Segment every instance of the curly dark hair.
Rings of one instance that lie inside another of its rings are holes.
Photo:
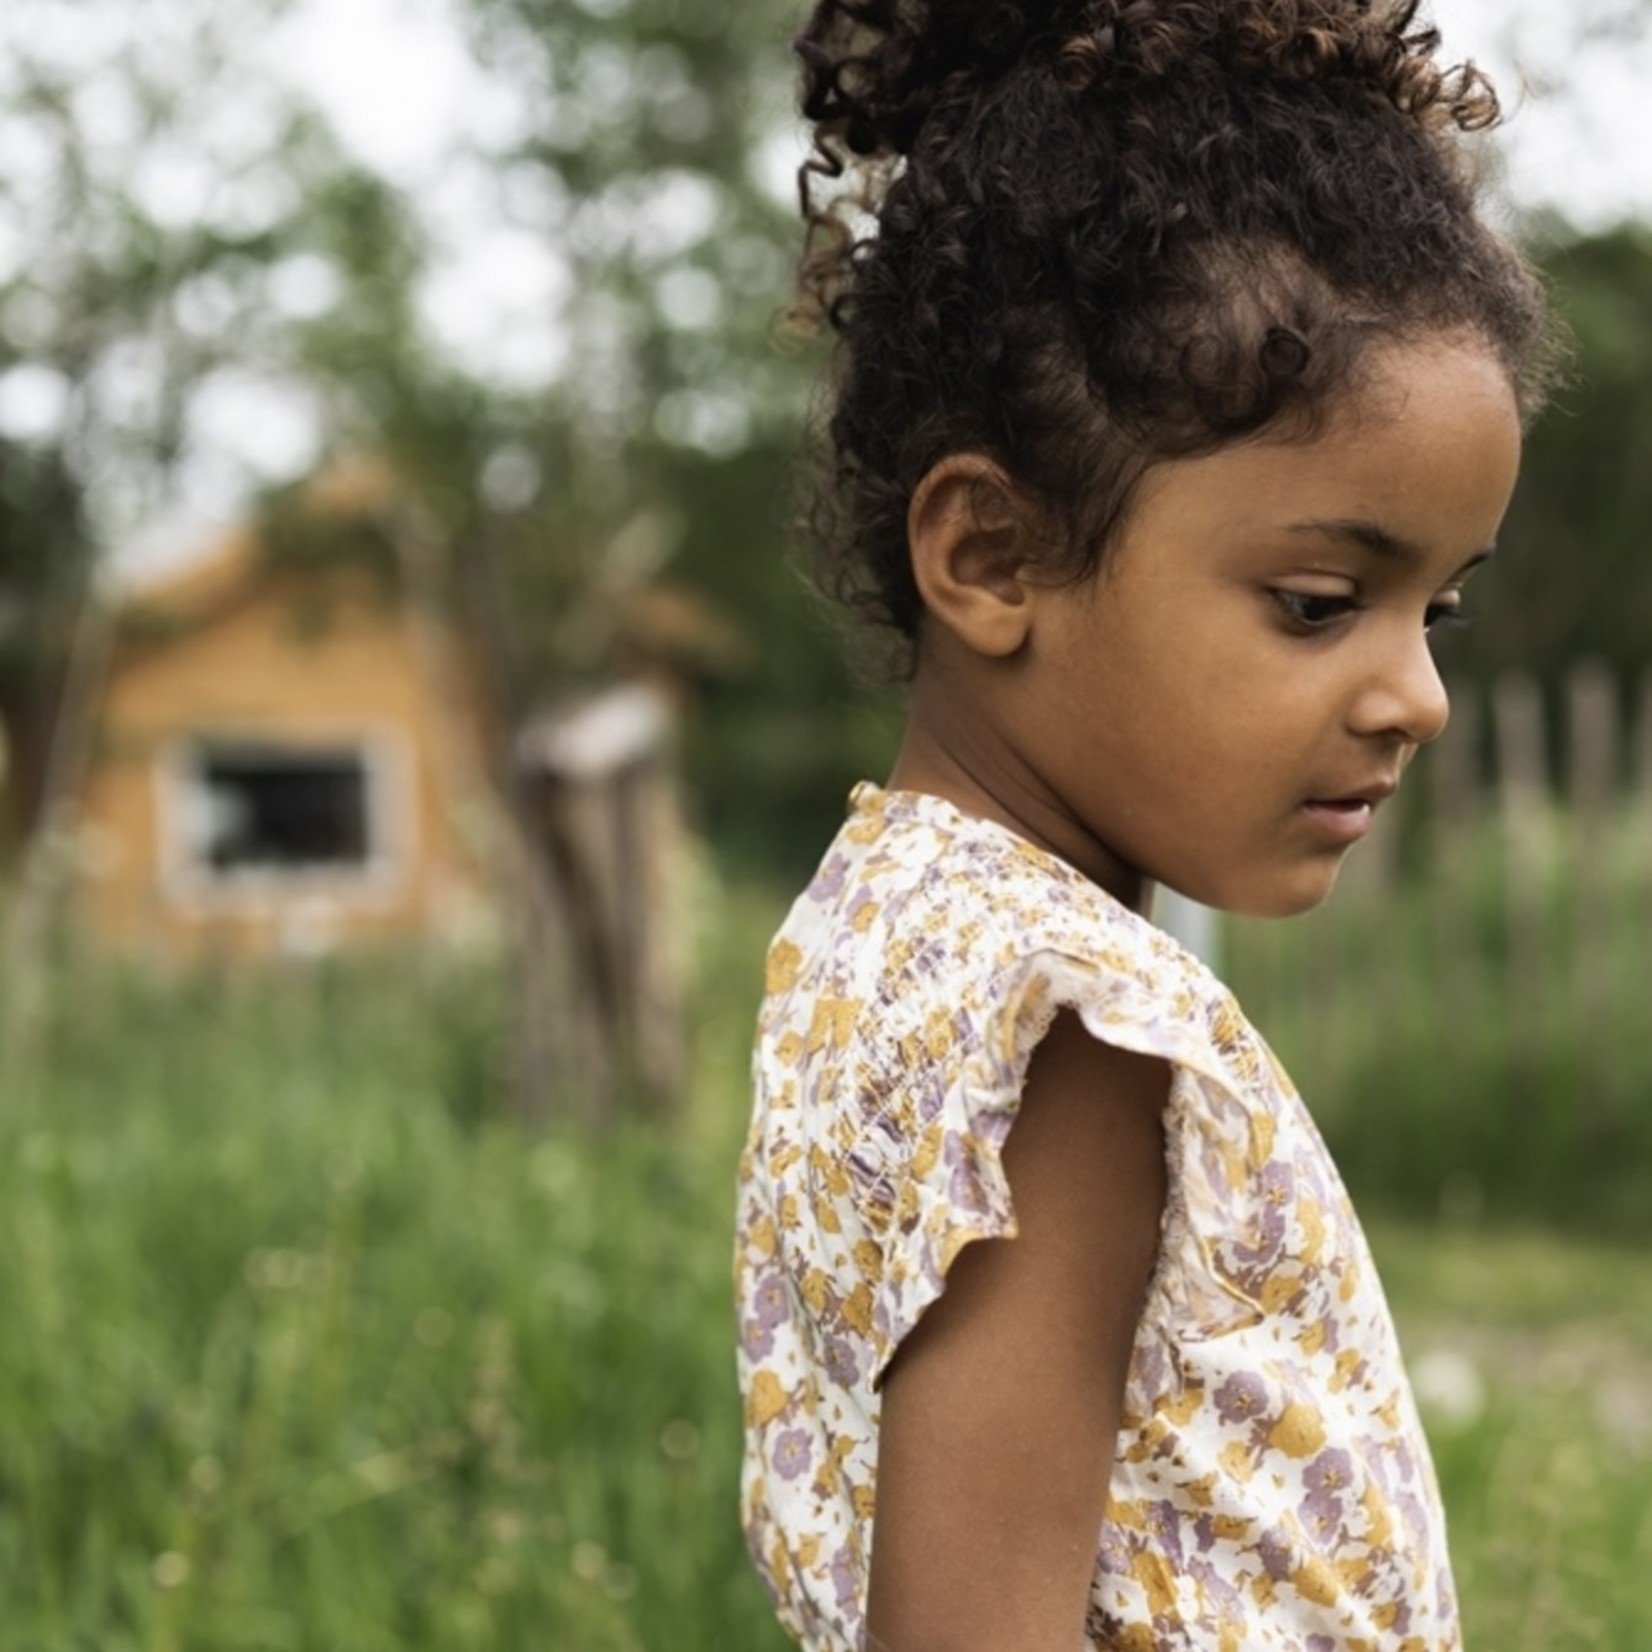
[[[802,63],[801,108],[816,130],[798,179],[806,234],[789,321],[795,332],[838,335],[812,419],[800,514],[816,592],[864,619],[893,650],[868,663],[870,681],[913,678],[923,604],[908,557],[907,512],[916,483],[944,455],[971,450],[995,459],[1033,508],[1056,575],[1082,581],[1104,564],[1142,475],[1156,459],[1193,456],[1286,421],[1305,436],[1322,427],[1332,397],[1357,383],[1374,341],[1464,332],[1488,344],[1507,367],[1527,427],[1560,381],[1569,339],[1533,263],[1476,212],[1483,179],[1459,134],[1491,128],[1502,117],[1494,87],[1476,66],[1436,67],[1437,29],[1414,26],[1418,0],[819,0],[792,44]]]

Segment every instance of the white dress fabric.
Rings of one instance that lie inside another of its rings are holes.
[[[857,783],[846,819],[770,944],[752,1059],[753,1111],[738,1168],[734,1276],[745,1447],[740,1512],[750,1554],[783,1626],[809,1652],[865,1652],[865,1597],[873,1535],[882,1372],[970,1240],[1018,1233],[1001,1157],[1031,1053],[1059,1007],[1073,1005],[1093,1036],[1172,1063],[1165,1127],[1168,1194],[1157,1257],[1131,1355],[1107,1508],[1099,1530],[1085,1630],[1088,1645],[1127,1652],[1449,1652],[1462,1646],[1439,1487],[1381,1284],[1338,1171],[1292,1082],[1230,992],[1199,958],[1053,854],[934,795]]]

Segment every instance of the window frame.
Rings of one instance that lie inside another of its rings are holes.
[[[199,727],[169,738],[158,752],[154,770],[160,886],[168,906],[193,912],[274,912],[304,897],[322,896],[355,909],[381,909],[396,903],[406,884],[416,848],[412,744],[405,732],[388,725],[303,723],[274,726]],[[249,866],[217,871],[201,858],[190,827],[191,801],[200,787],[203,753],[237,747],[265,748],[299,759],[349,755],[360,759],[365,784],[364,817],[368,857],[357,865]]]

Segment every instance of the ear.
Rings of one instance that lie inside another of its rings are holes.
[[[1031,561],[1023,504],[1003,468],[982,454],[960,453],[938,460],[915,488],[908,511],[908,541],[914,576],[928,614],[974,652],[999,658],[1015,653],[1024,643],[1033,617],[1032,585],[1021,577]]]

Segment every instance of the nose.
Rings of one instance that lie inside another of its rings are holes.
[[[1402,642],[1389,641],[1386,651],[1359,701],[1355,719],[1361,732],[1377,734],[1399,731],[1418,746],[1434,741],[1444,732],[1449,720],[1449,698],[1425,632],[1409,629]]]

